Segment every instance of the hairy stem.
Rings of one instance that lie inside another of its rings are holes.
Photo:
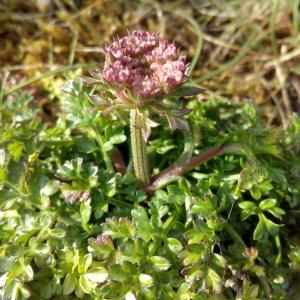
[[[138,111],[134,109],[130,109],[130,129],[131,143],[131,147],[133,162],[134,171],[137,179],[142,187],[147,187],[150,183],[150,176],[148,159],[146,147],[146,143],[143,138],[140,119]]]

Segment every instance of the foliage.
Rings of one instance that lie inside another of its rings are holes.
[[[234,103],[212,94],[203,103],[192,97],[186,106],[193,111],[187,118],[192,129],[192,134],[184,134],[177,130],[171,134],[166,119],[154,129],[148,146],[153,172],[157,173],[184,153],[196,155],[209,148],[226,144],[231,146],[230,151],[205,163],[187,174],[147,195],[138,186],[130,169],[124,174],[114,172],[105,159],[118,147],[127,158],[129,150],[127,137],[128,124],[119,111],[105,117],[94,109],[88,98],[94,92],[75,79],[58,95],[60,108],[54,123],[41,122],[41,111],[36,108],[30,96],[14,94],[7,97],[1,108],[0,151],[0,229],[0,282],[2,299],[167,299],[286,299],[293,293],[293,281],[300,268],[300,245],[296,235],[299,231],[300,162],[299,157],[300,118],[294,115],[288,130],[264,126],[259,110],[251,103]]]

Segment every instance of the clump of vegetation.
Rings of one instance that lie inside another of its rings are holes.
[[[157,174],[179,158],[186,161],[212,148],[232,145],[225,153],[168,182],[158,186],[149,194],[140,188],[131,170],[117,172],[105,164],[105,157],[112,157],[114,167],[122,165],[120,151],[130,166],[128,132],[130,128],[127,113],[123,111],[113,111],[106,117],[89,101],[99,86],[87,87],[73,74],[69,74],[68,83],[59,95],[59,106],[56,123],[42,123],[40,112],[33,104],[33,98],[25,94],[11,94],[1,105],[1,205],[1,238],[0,279],[2,299],[69,299],[82,297],[86,299],[208,299],[216,296],[220,299],[261,299],[268,298],[285,299],[295,293],[292,283],[299,269],[299,242],[293,237],[298,231],[299,185],[299,147],[300,119],[294,116],[288,129],[268,128],[262,123],[260,112],[253,103],[236,104],[210,93],[206,101],[199,101],[193,96],[174,101],[179,108],[183,105],[192,112],[186,116],[192,131],[184,134],[180,131],[171,132],[166,120],[159,119],[160,126],[153,128],[147,147],[153,173]]]

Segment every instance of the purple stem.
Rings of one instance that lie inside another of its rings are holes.
[[[223,153],[231,147],[229,146],[223,146],[219,147],[208,150],[193,158],[188,162],[183,164],[179,164],[177,165],[175,164],[171,165],[165,169],[157,175],[153,177],[151,181],[152,181],[151,185],[146,188],[147,193],[148,192],[152,192],[153,191],[159,186],[165,182],[167,182],[169,178],[174,178],[179,176],[185,173],[190,171],[196,167],[207,161],[212,158]]]

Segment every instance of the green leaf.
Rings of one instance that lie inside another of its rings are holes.
[[[92,254],[90,253],[87,254],[82,257],[83,256],[79,256],[78,265],[78,272],[81,273],[85,273],[88,269],[92,263]]]
[[[264,217],[264,219],[265,225],[268,231],[271,235],[275,235],[278,234],[279,228],[283,226],[284,225],[280,225],[275,223],[268,219],[269,218]]]
[[[85,293],[85,292],[82,288],[80,283],[79,280],[75,287],[75,293],[76,297],[81,298],[83,298]]]
[[[204,92],[206,90],[198,87],[183,85],[185,86],[181,86],[174,91],[171,95],[174,96],[172,95],[179,97],[190,96],[194,96]]]
[[[183,247],[182,246],[181,242],[178,240],[174,238],[168,238],[167,241],[169,249],[174,253],[177,254],[181,251]]]
[[[260,219],[254,231],[253,235],[253,239],[256,240],[261,240],[265,237],[267,232],[266,227],[264,221]]]
[[[153,279],[150,275],[146,274],[140,274],[139,276],[139,280],[142,287],[147,288],[151,287],[152,285],[153,287]]]
[[[61,239],[59,238],[64,238],[66,235],[66,233],[64,229],[60,229],[56,228],[58,229],[53,229],[49,230],[49,235],[56,238]]]
[[[111,237],[107,235],[101,235],[96,238],[98,239],[90,238],[88,241],[89,246],[88,247],[88,251],[92,253],[92,255],[97,257],[100,260],[106,259],[113,255],[114,255],[115,251],[114,245]]]
[[[103,234],[107,235],[114,239],[118,238],[122,238],[127,239],[133,237],[136,231],[136,228],[132,221],[127,218],[122,217],[118,218],[119,217],[115,217],[111,218],[107,218],[105,223],[102,223]]]
[[[22,276],[24,281],[29,281],[33,280],[34,276],[34,272],[31,266],[32,265],[25,265],[27,266],[23,266],[22,271]]]
[[[210,228],[208,226],[205,222],[197,222],[196,224],[197,226],[196,227],[185,232],[185,235],[188,240],[188,244],[197,244],[203,241],[209,240],[213,240],[215,238],[214,231]]]
[[[80,287],[84,293],[89,294],[91,293],[96,286],[96,284],[91,282],[87,277],[84,276],[86,275],[81,275],[79,278],[79,283]]]
[[[179,186],[175,185],[168,185],[167,189],[168,191],[168,202],[171,203],[175,203],[179,205],[183,205],[187,196],[185,192]]]
[[[257,186],[253,186],[250,190],[251,195],[255,200],[259,200],[261,198],[262,194],[260,190]]]
[[[6,153],[4,149],[0,149],[0,183],[6,180],[7,174],[8,155]],[[0,186],[0,191],[1,189],[1,184]]]
[[[18,161],[20,158],[22,154],[22,152],[24,148],[24,144],[21,142],[12,142],[14,143],[10,143],[7,148],[11,156],[14,161]]]
[[[112,150],[115,144],[120,144],[126,141],[127,138],[126,137],[124,134],[123,129],[119,127],[115,127],[110,126],[106,127],[105,135],[108,142],[104,143],[104,149],[105,151],[109,151]]]
[[[281,220],[282,220],[282,215],[286,214],[285,213],[285,211],[278,207],[272,207],[274,208],[269,208],[268,211],[270,213],[275,217]]]
[[[19,296],[19,288],[20,284],[16,281],[14,280],[8,285],[4,288],[3,293],[2,299],[5,300],[18,300]]]
[[[243,209],[252,210],[256,208],[256,204],[254,202],[248,201],[243,201],[239,203],[238,206]]]
[[[125,296],[125,300],[136,300],[137,299],[135,295],[132,291],[128,291]]]
[[[92,268],[87,271],[84,275],[88,280],[93,282],[100,283],[104,282],[107,278],[108,277],[108,273],[106,269],[102,267],[95,267],[97,268]]]
[[[19,287],[19,290],[22,295],[25,299],[29,298],[31,295],[31,294],[30,290],[23,285]]]
[[[257,285],[250,285],[249,281],[245,279],[243,282],[243,296],[242,300],[258,300],[259,290],[259,286]]]
[[[210,268],[208,268],[207,275],[207,282],[210,287],[211,287],[213,292],[217,294],[221,292],[222,282],[220,277],[214,269]]]
[[[259,207],[261,210],[265,210],[266,211],[270,209],[270,208],[274,208],[276,206],[277,202],[277,200],[275,199],[266,199],[264,200],[259,203]]]
[[[256,213],[255,211],[247,210],[243,210],[241,214],[241,220],[243,221],[250,217],[251,215],[255,215]]]
[[[80,206],[80,210],[81,220],[84,227],[87,231],[86,223],[87,225],[90,219],[92,210],[91,205],[91,201],[89,198],[88,200],[83,202]]]
[[[212,258],[212,262],[214,266],[216,266],[220,268],[225,268],[226,264],[226,262],[225,258],[221,255],[214,253]]]
[[[54,194],[59,190],[60,186],[60,182],[57,180],[50,180],[40,191],[41,195],[50,196]]]
[[[150,222],[146,211],[145,208],[141,207],[137,207],[139,208],[132,210],[131,215],[132,213],[133,220],[134,220],[136,224],[137,232],[138,236],[147,242],[149,242],[151,238],[152,234],[152,230]]]
[[[65,278],[64,280],[63,287],[63,294],[66,295],[70,295],[75,289],[77,279],[75,274],[69,273],[68,273]]]
[[[184,259],[183,260],[183,265],[186,266],[195,264],[199,263],[199,261],[203,260],[205,255],[205,246],[202,244],[190,244],[192,245],[188,245],[184,251],[180,254],[180,258]]]
[[[165,271],[169,269],[171,265],[169,261],[165,258],[160,256],[152,256],[151,258],[150,256],[150,261],[151,261],[155,268],[156,269],[161,271]]]

